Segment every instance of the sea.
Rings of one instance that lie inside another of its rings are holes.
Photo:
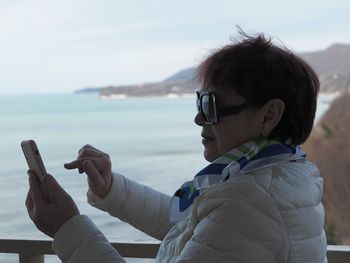
[[[0,238],[33,239],[50,239],[38,231],[29,218],[24,204],[28,189],[27,166],[20,147],[21,141],[32,139],[36,141],[47,169],[73,198],[77,204],[81,213],[89,216],[109,240],[116,242],[154,242],[155,240],[125,223],[88,205],[86,201],[87,182],[85,174],[67,170],[63,167],[64,163],[74,160],[82,146],[89,144],[109,154],[112,161],[112,169],[134,180],[168,194],[172,195],[183,182],[192,178],[196,172],[208,164],[204,159],[200,133],[202,129],[193,122],[196,111],[194,96],[149,97],[110,99],[101,99],[95,94],[52,94],[40,95],[0,96]],[[316,122],[321,117],[338,94],[320,94],[316,116]],[[18,254],[0,254],[0,262],[13,263],[18,262]],[[61,261],[55,256],[45,256],[45,262],[54,263]],[[153,262],[153,260],[125,259],[129,262]]]

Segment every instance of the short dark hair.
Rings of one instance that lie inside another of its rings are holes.
[[[267,38],[262,34],[253,37],[248,35],[241,31],[242,39],[217,50],[210,55],[198,66],[197,77],[201,84],[207,87],[213,87],[217,89],[233,90],[248,101],[267,101],[274,98],[280,98],[285,104],[285,110],[279,123],[270,134],[268,138],[275,138],[294,146],[304,143],[310,134],[313,126],[317,102],[317,97],[319,89],[319,81],[315,72],[305,61],[283,46],[281,47],[272,43],[271,38]]]

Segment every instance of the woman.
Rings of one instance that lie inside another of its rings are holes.
[[[306,140],[311,131],[315,114],[319,82],[314,72],[306,63],[286,49],[276,46],[263,36],[251,37],[244,35],[244,39],[220,49],[212,54],[199,66],[198,76],[203,88],[197,92],[198,111],[194,122],[201,127],[205,159],[211,163],[199,172],[191,181],[187,182],[171,197],[130,180],[111,171],[111,163],[108,155],[88,145],[81,148],[77,159],[64,165],[68,169],[76,169],[87,174],[89,180],[88,203],[132,225],[142,231],[162,241],[157,257],[156,262],[286,262],[291,263],[326,262],[326,238],[323,230],[324,212],[321,202],[322,192],[322,180],[316,167],[308,161],[299,146]],[[30,188],[26,204],[31,218],[40,230],[54,238],[53,249],[64,262],[124,262],[120,255],[112,248],[101,233],[86,216],[80,215],[74,203],[51,176],[47,175],[43,183],[50,196],[50,200],[45,202],[34,174],[30,171]]]

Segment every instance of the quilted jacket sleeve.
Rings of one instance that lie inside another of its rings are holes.
[[[169,213],[171,197],[144,185],[139,184],[120,175],[115,173],[113,176],[113,181],[111,189],[107,196],[101,200],[90,191],[88,193],[88,202],[93,206],[103,211],[107,212],[111,215],[120,219],[128,223],[136,228],[157,239],[162,240],[173,225],[169,220]]]
[[[64,263],[117,263],[124,263],[126,262],[110,244],[101,232],[96,227],[92,221],[86,216],[80,215],[72,218],[59,229],[54,238],[52,248],[57,255],[62,261]]]

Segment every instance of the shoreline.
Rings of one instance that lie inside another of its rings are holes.
[[[167,98],[171,99],[182,98],[186,98],[195,97],[195,93],[184,93],[180,94],[174,93],[169,93],[164,95],[159,95],[153,94],[155,95],[139,96],[130,96],[126,94],[118,94],[102,95],[98,95],[98,99],[107,100],[117,100],[121,99],[138,98]]]
[[[159,95],[155,94],[151,95],[137,96],[130,95],[123,93],[119,94],[101,95],[98,94],[97,96],[99,99],[108,100],[129,99],[127,98],[182,98],[195,97],[195,93],[194,92],[192,93],[171,93]],[[318,100],[322,100],[322,102],[327,102],[332,101],[341,94],[340,90],[335,92],[320,92],[318,95]]]

